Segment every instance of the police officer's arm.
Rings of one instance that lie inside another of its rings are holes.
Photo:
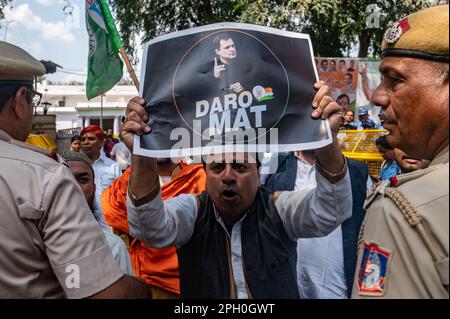
[[[133,284],[127,279],[122,279],[123,275],[112,254],[105,237],[94,217],[81,190],[68,167],[60,164],[56,170],[48,174],[43,175],[40,181],[43,192],[41,203],[42,216],[38,226],[40,230],[48,259],[55,275],[68,298],[85,298],[104,291],[110,295],[114,293],[118,295],[127,294],[131,297],[138,297],[146,294],[145,290],[137,291],[143,289],[141,285]]]
[[[100,292],[93,295],[88,298],[91,299],[124,299],[128,298],[133,299],[148,299],[152,297],[150,287],[146,283],[139,279],[135,277],[125,275],[109,287]]]
[[[329,182],[334,183],[338,182],[345,176],[347,169],[344,157],[342,154],[337,142],[337,135],[340,125],[342,114],[342,109],[334,100],[330,95],[330,89],[324,81],[318,81],[314,86],[318,91],[315,96],[312,105],[315,110],[312,114],[312,117],[318,119],[328,119],[332,134],[332,143],[320,149],[317,149],[315,153],[316,157],[316,167],[323,177],[325,177]]]

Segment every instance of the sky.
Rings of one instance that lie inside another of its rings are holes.
[[[45,75],[47,80],[63,83],[73,81],[85,82],[87,70],[88,42],[88,37],[85,24],[85,0],[69,0],[73,8],[73,15],[69,16],[64,13],[63,9],[67,1],[61,0],[14,0],[12,9],[8,8],[4,11],[6,19],[2,23],[0,30],[0,39],[10,42],[24,49],[39,60],[50,60],[63,67],[57,73]],[[142,48],[138,48],[137,58],[141,61]],[[139,78],[140,70],[140,64],[134,67]],[[128,73],[124,66],[124,78],[129,79]],[[357,49],[353,48],[351,56],[356,56]]]
[[[87,70],[88,42],[88,37],[85,24],[85,0],[69,0],[73,8],[72,18],[63,12],[65,0],[14,0],[12,9],[7,8],[5,12],[6,21],[3,21],[0,31],[0,39],[14,44],[24,49],[39,60],[50,60],[63,67],[61,71],[46,75],[47,79],[54,82],[61,82],[76,81],[85,82]],[[138,65],[134,70],[139,74],[140,69]],[[129,78],[128,74],[125,69],[124,77]],[[8,23],[7,29],[5,23]]]

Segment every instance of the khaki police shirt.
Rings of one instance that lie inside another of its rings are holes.
[[[112,255],[101,229],[95,220],[81,190],[68,167],[47,156],[12,143],[9,135],[0,129],[0,298],[83,298],[104,290],[123,276]]]
[[[448,292],[442,283],[446,281],[448,286],[449,218],[449,150],[447,146],[432,162],[428,168],[410,173],[399,175],[396,187],[416,209],[422,218],[422,223],[435,249],[439,252],[440,260],[435,263],[429,251],[415,228],[409,224],[402,213],[392,200],[384,195],[384,190],[389,181],[380,185],[373,194],[369,195],[365,204],[367,212],[362,226],[357,265],[352,293],[352,298],[448,298]]]

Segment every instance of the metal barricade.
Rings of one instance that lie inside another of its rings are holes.
[[[347,157],[353,159],[365,162],[368,166],[370,176],[371,175],[379,175],[381,166],[383,159],[376,146],[375,141],[379,136],[387,134],[389,132],[383,129],[379,130],[370,129],[368,130],[341,130],[338,134],[338,142],[343,154]]]
[[[77,128],[66,129],[58,130],[56,134],[56,141],[58,148],[59,152],[66,151],[70,150],[71,140],[73,136],[78,134],[79,135],[82,129],[81,127],[77,127]]]
[[[57,146],[53,139],[50,135],[46,134],[29,134],[26,141],[28,143],[42,148],[47,149],[53,152],[57,152],[58,151]]]

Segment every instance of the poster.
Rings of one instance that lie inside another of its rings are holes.
[[[135,139],[134,153],[152,157],[175,157],[196,156],[227,152],[282,152],[323,147],[332,142],[331,133],[328,121],[311,119],[312,109],[311,105],[315,92],[313,85],[318,78],[315,68],[311,43],[308,35],[288,32],[248,24],[220,23],[172,33],[155,39],[145,44],[142,65],[140,94],[146,101],[146,107],[152,132]]]
[[[377,106],[370,102],[370,98],[372,93],[381,82],[381,73],[379,72],[379,68],[380,62],[376,61],[360,60],[359,63],[360,75],[358,81],[357,93],[356,102],[357,109],[363,107],[367,109],[369,114],[369,118],[373,120],[376,124],[380,122],[379,115],[381,107]]]
[[[348,110],[355,111],[356,105],[356,92],[358,80],[358,60],[355,58],[338,58],[316,57],[315,61],[320,80],[327,82],[332,87],[332,97],[343,107],[344,113]]]

